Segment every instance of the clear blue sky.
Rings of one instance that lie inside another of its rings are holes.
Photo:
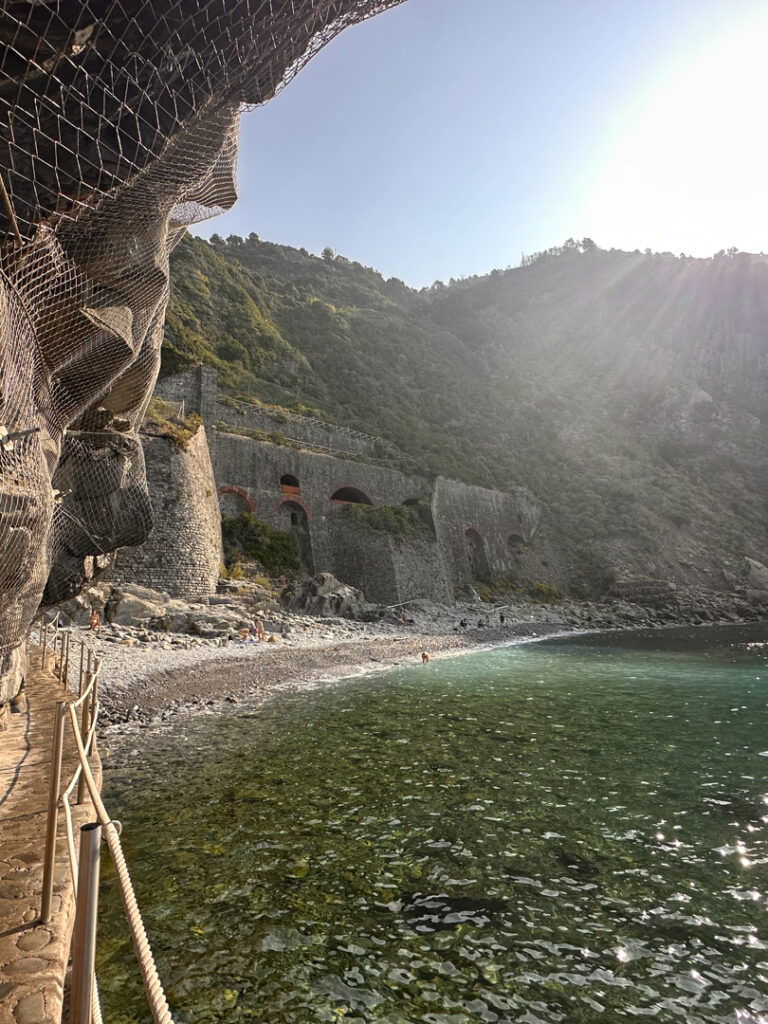
[[[758,0],[408,0],[401,6],[344,33],[322,51],[276,99],[243,117],[241,133],[238,205],[230,212],[195,228],[196,234],[249,234],[319,252],[326,246],[415,286],[517,264],[521,255],[588,234],[605,247],[668,249],[705,256],[724,246],[768,250],[768,222],[749,214],[762,194],[768,219],[768,147],[745,136],[763,136],[768,87],[760,82],[768,38],[768,7]],[[730,181],[734,166],[748,167],[755,178]],[[757,47],[755,65],[750,72],[750,47]]]

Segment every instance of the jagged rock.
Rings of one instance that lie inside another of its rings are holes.
[[[289,610],[319,616],[333,616],[357,619],[366,617],[371,607],[365,600],[361,591],[341,582],[330,573],[321,573],[292,589],[288,587],[284,593],[284,600]]]
[[[745,558],[747,577],[747,585],[751,590],[768,591],[768,568],[759,561],[747,557]]]
[[[746,600],[752,605],[760,606],[763,605],[768,605],[768,589],[748,589],[746,593]]]
[[[167,603],[164,599],[164,595],[157,591],[131,584],[124,584],[113,589],[105,610],[107,622],[123,625],[134,625],[164,616]]]

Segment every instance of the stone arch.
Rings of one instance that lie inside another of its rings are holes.
[[[298,494],[300,489],[299,480],[294,474],[286,473],[280,477],[280,489],[282,493]]]
[[[478,530],[473,527],[467,527],[464,532],[464,539],[467,556],[473,578],[479,580],[486,580],[490,578],[490,571],[485,540]]]
[[[244,512],[255,513],[255,504],[244,489],[233,485],[221,485],[217,489],[221,514],[227,517],[235,517]]]
[[[302,512],[305,518],[309,520],[312,516],[309,508],[300,497],[294,496],[282,498],[276,503],[273,510],[276,514],[280,514],[286,505],[294,506]]]
[[[365,493],[358,489],[353,487],[346,486],[336,490],[332,495],[330,500],[333,501],[374,505],[372,501]]]
[[[313,576],[315,571],[309,521],[310,514],[305,504],[300,500],[296,498],[282,501],[276,508],[276,517],[280,528],[294,535],[298,545],[300,558],[303,564]]]

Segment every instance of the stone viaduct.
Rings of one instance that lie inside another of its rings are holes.
[[[214,488],[223,514],[230,517],[246,510],[270,525],[295,532],[304,564],[312,572],[327,571],[362,590],[369,601],[393,605],[416,597],[451,603],[456,590],[514,568],[518,546],[531,541],[539,513],[526,492],[505,493],[467,485],[441,477],[430,479],[365,460],[384,459],[394,450],[386,441],[322,422],[243,403],[217,400],[215,370],[201,367],[159,381],[155,394],[167,401],[184,405],[184,413],[196,412],[203,418],[215,483],[205,486],[205,467],[185,472],[185,482],[196,481],[198,487],[179,492],[177,467],[169,473],[167,443],[144,445],[149,477],[166,497],[160,502],[153,496],[157,524],[140,557],[140,567],[132,555],[120,559],[120,576],[179,596],[196,597],[214,581],[204,579],[219,568],[211,563],[210,498]],[[418,504],[426,525],[419,537],[399,539],[387,533],[376,532],[345,514],[345,506],[355,503],[389,506]],[[193,580],[189,575],[189,531],[182,522],[184,515],[203,525],[209,566]],[[162,564],[150,581],[147,566]],[[177,555],[176,536],[185,538]],[[194,458],[204,464],[202,453],[195,451]]]

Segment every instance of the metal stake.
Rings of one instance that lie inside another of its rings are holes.
[[[81,736],[86,746],[86,754],[90,756],[91,751],[90,744],[87,739],[91,723],[91,694],[83,701],[81,724]],[[85,774],[82,770],[78,781],[77,800],[77,804],[82,804],[85,798],[86,788]]]
[[[46,839],[44,857],[44,869],[40,921],[45,924],[50,920],[53,889],[58,821],[58,810],[62,763],[64,725],[67,703],[59,700],[56,705],[54,717],[54,728],[49,791]]]
[[[91,1024],[94,978],[101,840],[102,828],[99,823],[92,823],[81,827],[76,914],[72,945],[72,962],[69,1024]]]
[[[69,682],[68,677],[70,654],[70,648],[71,634],[67,633],[65,636],[66,644],[66,652],[64,670],[64,684],[65,688],[69,689]]]

